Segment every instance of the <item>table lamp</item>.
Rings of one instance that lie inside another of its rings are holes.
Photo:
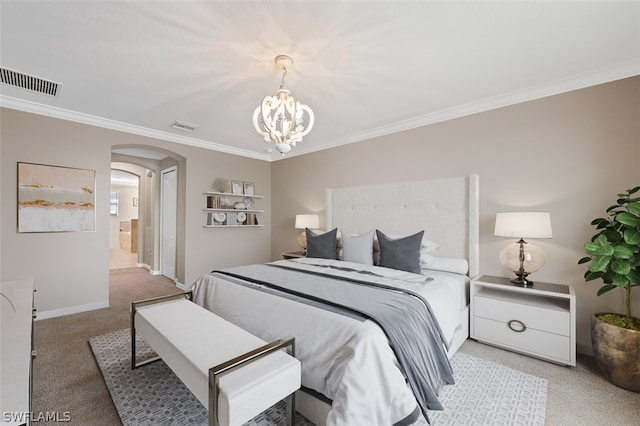
[[[306,228],[312,230],[320,228],[319,221],[319,216],[312,214],[296,214],[295,227],[297,229],[302,229],[303,231],[299,234],[297,239],[298,243],[304,252],[306,252],[307,243],[306,236]]]
[[[511,244],[501,251],[500,260],[504,267],[516,274],[517,278],[510,280],[514,284],[522,286],[531,286],[534,282],[527,279],[528,275],[541,269],[544,265],[546,259],[542,249],[525,241],[524,238],[553,238],[549,212],[498,212],[496,216],[494,235],[502,237],[520,238],[517,242]]]

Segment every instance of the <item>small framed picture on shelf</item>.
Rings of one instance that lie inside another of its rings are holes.
[[[242,181],[232,180],[231,182],[232,190],[232,194],[244,194],[243,186],[243,182]]]
[[[255,187],[253,182],[244,182],[243,188],[245,196],[246,195],[255,195]]]

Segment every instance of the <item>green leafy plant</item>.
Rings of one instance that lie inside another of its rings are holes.
[[[640,189],[640,185],[617,196],[617,202],[606,210],[608,217],[594,219],[591,223],[599,231],[584,246],[587,256],[579,260],[579,264],[591,262],[584,276],[585,281],[602,279],[604,284],[597,292],[598,296],[618,288],[624,290],[624,315],[614,320],[600,317],[600,319],[628,329],[640,330],[640,320],[632,316],[631,307],[631,291],[633,287],[640,286],[640,198],[634,196]]]

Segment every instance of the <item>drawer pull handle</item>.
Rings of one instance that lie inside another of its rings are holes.
[[[511,320],[508,322],[508,326],[512,331],[517,332],[523,332],[527,329],[526,328],[525,324],[518,320]]]

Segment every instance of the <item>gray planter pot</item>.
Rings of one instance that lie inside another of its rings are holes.
[[[592,345],[597,365],[604,376],[612,383],[622,388],[636,392],[640,392],[640,331],[626,329],[600,321],[596,315],[592,315],[591,327]]]

